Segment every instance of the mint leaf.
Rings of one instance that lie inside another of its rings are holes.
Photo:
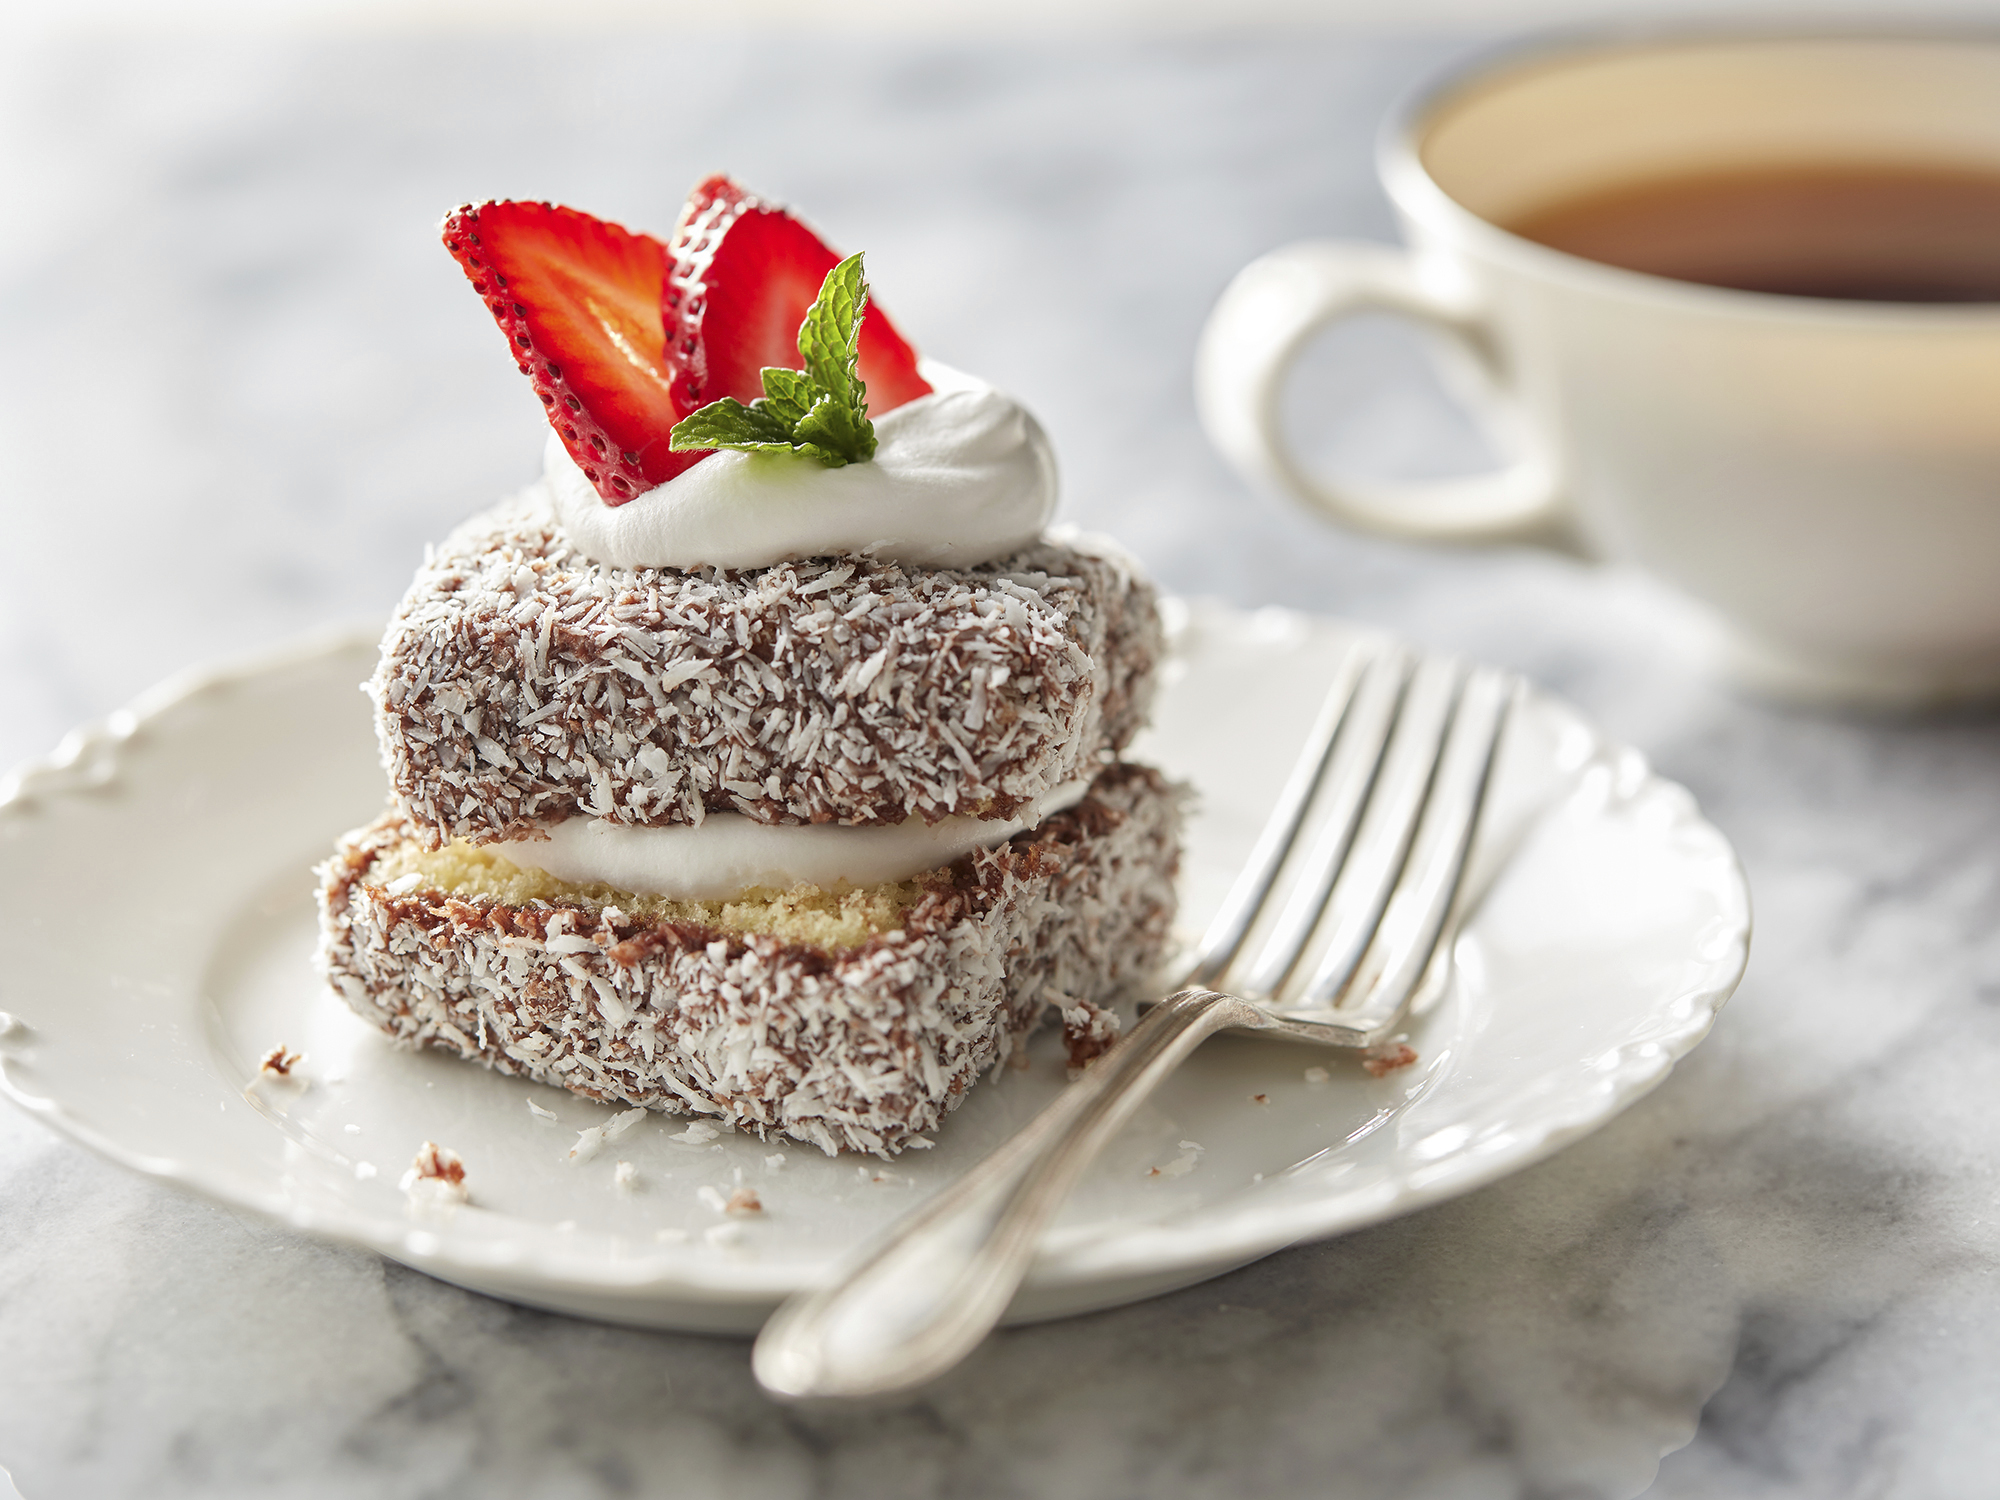
[[[858,374],[859,333],[869,297],[860,254],[842,261],[828,273],[797,334],[803,370],[767,367],[760,372],[764,395],[748,405],[728,396],[701,408],[676,423],[669,438],[672,451],[717,449],[792,453],[832,467],[871,460],[878,443],[867,413],[866,387]]]
[[[747,407],[735,399],[725,397],[694,412],[675,425],[670,434],[671,451],[685,451],[723,448],[740,449],[781,449],[789,451],[794,446],[789,425],[764,409],[762,401]]]
[[[765,367],[761,373],[766,405],[774,416],[786,423],[788,427],[796,425],[810,409],[816,396],[811,377],[803,371],[776,367]]]
[[[864,412],[857,413],[839,396],[828,394],[819,397],[812,407],[793,429],[794,441],[811,443],[822,449],[842,455],[840,463],[865,461],[873,457],[876,446],[875,433]]]
[[[808,373],[819,391],[836,399],[858,417],[866,418],[865,388],[858,376],[858,337],[868,297],[859,253],[841,262],[828,274],[798,333],[798,347]]]

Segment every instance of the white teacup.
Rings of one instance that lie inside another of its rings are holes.
[[[1210,318],[1197,357],[1197,398],[1209,435],[1241,471],[1351,525],[1400,537],[1453,542],[1534,541],[1641,566],[1708,606],[1723,624],[1737,672],[1773,689],[1852,701],[1917,702],[2000,691],[2000,305],[1863,302],[1729,290],[1617,268],[1539,245],[1497,226],[1546,205],[1618,183],[1749,165],[1946,163],[2000,170],[2000,41],[1833,36],[1695,37],[1550,43],[1483,62],[1423,96],[1385,129],[1378,164],[1411,250],[1335,241],[1297,243],[1258,260],[1236,277]],[[1368,310],[1404,314],[1448,335],[1486,371],[1529,456],[1497,472],[1438,484],[1329,481],[1303,469],[1280,430],[1279,396],[1295,354],[1327,323]]]

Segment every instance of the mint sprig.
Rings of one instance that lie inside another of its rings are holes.
[[[867,414],[866,388],[858,374],[858,337],[868,298],[860,253],[843,260],[828,273],[798,332],[798,347],[804,370],[766,366],[760,373],[764,395],[747,405],[727,396],[694,411],[671,429],[672,451],[727,449],[736,451],[793,453],[833,468],[872,459],[878,442]]]

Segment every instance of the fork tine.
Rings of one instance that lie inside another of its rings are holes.
[[[1214,987],[1233,961],[1265,903],[1305,819],[1363,675],[1385,646],[1374,638],[1355,640],[1341,659],[1314,726],[1245,865],[1203,937],[1185,984]]]
[[[1427,656],[1419,661],[1404,692],[1386,751],[1351,849],[1335,881],[1313,940],[1280,998],[1283,1009],[1323,1010],[1342,994],[1370,943],[1408,853],[1442,750],[1462,668],[1456,658]]]
[[[1319,924],[1333,886],[1351,850],[1367,804],[1377,782],[1396,720],[1398,707],[1411,674],[1408,653],[1394,647],[1372,662],[1351,701],[1325,775],[1318,824],[1309,852],[1300,857],[1286,902],[1254,960],[1238,978],[1233,967],[1223,987],[1246,998],[1265,999],[1277,993],[1300,959]]]
[[[1484,667],[1469,674],[1460,690],[1394,890],[1388,894],[1364,953],[1344,976],[1324,967],[1306,993],[1308,1007],[1339,1007],[1339,1022],[1365,1034],[1384,1032],[1402,1016],[1419,983],[1441,972],[1434,966],[1455,917],[1463,874],[1502,735],[1520,689],[1517,678]]]

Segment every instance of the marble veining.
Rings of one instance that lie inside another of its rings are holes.
[[[1051,428],[1073,520],[1120,535],[1173,590],[1346,614],[1529,672],[1692,789],[1746,859],[1759,918],[1750,974],[1709,1041],[1631,1113],[1544,1164],[1466,1198],[1125,1310],[1006,1333],[918,1402],[861,1415],[777,1410],[755,1395],[741,1343],[600,1327],[497,1303],[174,1193],[111,1168],[11,1109],[0,1114],[0,1453],[22,1496],[1069,1496],[1980,1497],[2000,1472],[1997,1072],[2000,1050],[2000,718],[1852,719],[1739,700],[1703,677],[1686,608],[1639,578],[1529,554],[1425,551],[1341,535],[1237,485],[1194,430],[1188,372],[1195,330],[1229,273],[1258,251],[1302,234],[1390,235],[1367,155],[1380,110],[1456,44],[1310,36],[988,44],[716,34],[630,38],[45,39],[0,58],[0,174],[18,211],[0,243],[0,504],[12,564],[0,602],[0,764],[24,760],[183,665],[387,611],[427,537],[536,471],[535,404],[431,233],[445,207],[480,194],[546,195],[664,229],[687,182],[717,166],[803,204],[836,239],[866,250],[882,296],[924,347],[1021,395]],[[1312,389],[1353,415],[1319,429],[1330,461],[1476,463],[1476,447],[1426,401],[1406,342],[1373,325],[1349,332],[1311,369]]]

